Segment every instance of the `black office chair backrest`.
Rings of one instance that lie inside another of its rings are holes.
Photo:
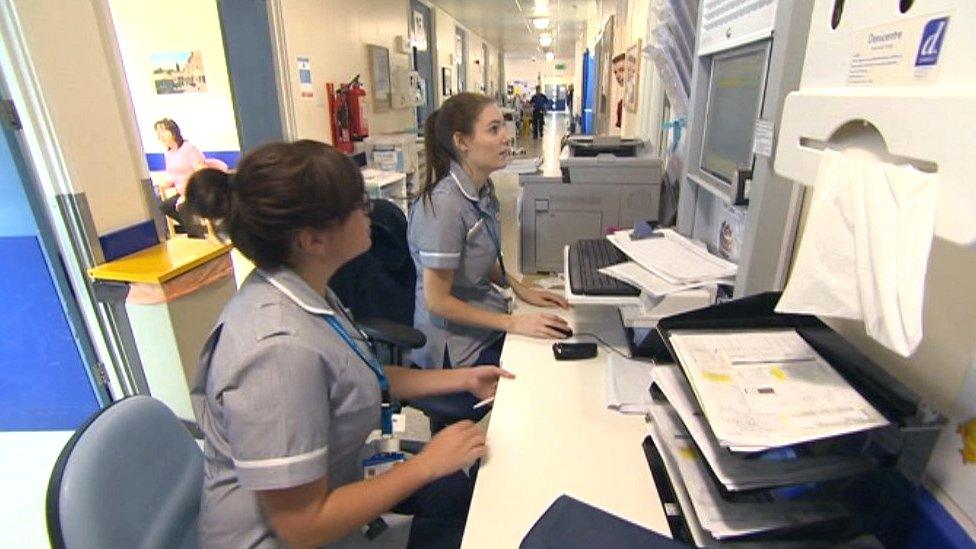
[[[371,226],[372,246],[368,252],[351,261],[338,270],[328,283],[345,306],[349,308],[356,319],[377,318],[412,326],[414,313],[416,273],[407,242],[407,220],[402,210],[391,201],[384,199],[374,199],[372,203]]]
[[[161,402],[147,396],[133,396],[119,401],[98,412],[72,436],[57,460],[48,485],[46,510],[49,539],[53,548],[87,549],[170,548],[194,548],[198,546],[197,524],[203,479],[203,454],[181,420]]]

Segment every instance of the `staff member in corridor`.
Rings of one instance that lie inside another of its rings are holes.
[[[205,473],[199,524],[202,547],[238,548],[269,547],[352,547],[369,546],[360,529],[388,510],[414,515],[410,547],[458,546],[474,482],[459,470],[486,454],[485,436],[472,422],[459,422],[435,436],[419,455],[364,481],[364,442],[374,428],[392,434],[390,396],[400,399],[469,391],[479,399],[493,395],[499,377],[512,375],[496,367],[432,372],[381,366],[326,282],[338,268],[370,247],[369,203],[360,171],[346,156],[321,142],[303,141],[266,145],[246,155],[234,177],[210,168],[193,176],[188,187],[189,204],[206,217],[223,219],[235,246],[257,266],[225,308],[203,347],[192,394],[195,413],[205,436]]]
[[[449,99],[428,117],[425,124],[425,144],[427,156],[426,181],[410,212],[408,235],[410,250],[418,272],[414,325],[427,335],[427,345],[412,357],[422,368],[498,364],[504,335],[508,332],[543,338],[564,338],[569,327],[562,317],[549,314],[509,314],[507,301],[493,285],[511,285],[517,297],[532,305],[568,308],[566,300],[559,295],[525,285],[505,272],[501,256],[499,205],[488,175],[507,166],[507,134],[501,111],[489,97],[473,93],[461,93]]]

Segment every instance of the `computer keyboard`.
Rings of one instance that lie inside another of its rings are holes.
[[[580,295],[627,296],[638,296],[640,292],[635,287],[599,272],[599,269],[627,261],[627,257],[621,252],[607,239],[583,239],[576,242],[570,246],[568,261],[570,286],[573,294]]]

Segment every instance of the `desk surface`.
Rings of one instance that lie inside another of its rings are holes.
[[[89,273],[94,279],[127,282],[139,282],[161,284],[230,251],[231,245],[216,243],[206,239],[174,238],[159,244],[110,262],[89,269]]]
[[[642,416],[622,415],[607,409],[604,400],[604,376],[608,351],[602,348],[596,359],[556,363],[551,350],[552,341],[508,335],[502,354],[502,366],[516,374],[516,380],[501,380],[488,429],[489,456],[481,465],[464,536],[462,548],[515,548],[542,513],[560,495],[567,494],[650,529],[667,534],[669,530],[641,445],[648,431]],[[566,315],[577,333],[594,332],[610,343],[625,349],[626,345],[615,307],[578,307]],[[520,302],[520,312],[533,309]]]

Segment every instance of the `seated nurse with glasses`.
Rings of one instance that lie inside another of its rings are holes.
[[[466,391],[481,399],[493,395],[499,378],[512,375],[495,367],[433,372],[381,366],[327,283],[339,267],[370,248],[370,223],[361,172],[345,155],[320,142],[300,141],[265,145],[246,155],[234,176],[208,169],[195,174],[188,185],[188,203],[203,216],[221,220],[235,246],[257,266],[222,312],[201,353],[192,392],[194,410],[205,436],[205,472],[199,524],[202,547],[369,547],[363,528],[388,510],[413,515],[410,547],[451,547],[459,545],[474,482],[460,470],[486,454],[484,433],[472,422],[460,422],[437,434],[415,458],[386,462],[390,469],[367,478],[377,464],[363,448],[369,434],[378,427],[392,441],[391,399],[417,398]]]
[[[507,301],[495,286],[510,286],[519,299],[536,306],[568,308],[568,303],[562,296],[524,284],[505,271],[501,255],[501,231],[498,202],[489,174],[508,165],[508,137],[502,112],[489,97],[474,93],[461,93],[450,98],[437,110],[430,114],[425,123],[426,180],[410,212],[408,235],[410,250],[418,273],[414,325],[428,337],[426,347],[412,354],[413,361],[422,368],[456,367],[477,364],[498,364],[505,334],[509,332],[540,338],[565,338],[570,326],[564,319],[554,314],[510,314]]]

